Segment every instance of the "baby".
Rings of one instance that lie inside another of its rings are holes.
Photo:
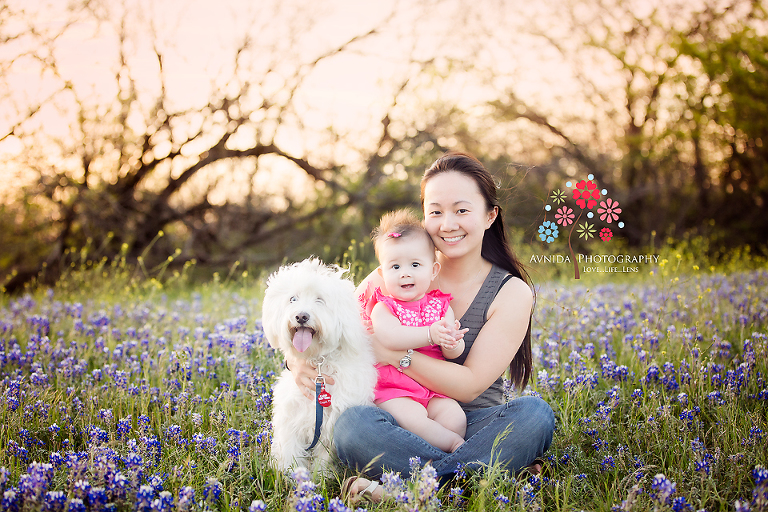
[[[458,357],[464,350],[463,332],[459,330],[450,304],[451,296],[436,290],[428,291],[440,268],[432,240],[415,215],[407,210],[400,210],[383,215],[379,226],[372,234],[375,250],[380,265],[378,271],[382,278],[388,295],[383,294],[380,288],[376,289],[371,299],[373,307],[368,306],[372,326],[378,340],[388,348],[409,350],[400,367],[377,365],[379,375],[375,395],[376,405],[394,416],[400,426],[421,437],[434,446],[446,452],[453,452],[463,443],[466,430],[466,416],[457,401],[428,389],[403,373],[414,350],[432,357],[450,359]],[[397,320],[403,325],[421,329],[423,343],[417,344],[403,339],[386,326]]]

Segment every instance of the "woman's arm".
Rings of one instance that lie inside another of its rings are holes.
[[[446,395],[462,402],[470,402],[487,389],[507,368],[522,344],[529,324],[533,301],[532,290],[521,280],[513,277],[502,287],[490,307],[487,320],[477,337],[463,365],[443,361],[418,353],[413,353],[411,365],[404,372],[418,382],[432,390]],[[396,366],[405,353],[401,350],[392,350],[379,346],[374,346],[378,360]]]

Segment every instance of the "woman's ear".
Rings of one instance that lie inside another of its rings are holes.
[[[490,227],[496,219],[498,215],[498,210],[499,212],[498,206],[493,206],[493,207],[488,213],[488,217],[487,224],[485,229],[491,228]]]

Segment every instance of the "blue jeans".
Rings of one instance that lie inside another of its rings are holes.
[[[531,396],[522,396],[502,405],[467,412],[467,423],[466,442],[453,453],[447,453],[434,447],[416,435],[400,427],[392,415],[374,406],[359,406],[348,409],[337,420],[334,430],[334,440],[341,463],[379,480],[384,472],[399,472],[403,478],[410,475],[410,458],[418,456],[423,464],[429,460],[443,483],[452,477],[458,465],[463,463],[469,471],[495,462],[514,472],[528,466],[550,447],[556,419],[551,408],[543,399]]]

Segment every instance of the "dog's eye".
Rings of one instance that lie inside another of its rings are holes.
[[[297,301],[299,299],[295,296],[293,296],[290,298],[290,302],[292,303]]]
[[[316,303],[323,305],[325,304],[325,303],[324,299],[320,298],[317,298],[316,301]]]

